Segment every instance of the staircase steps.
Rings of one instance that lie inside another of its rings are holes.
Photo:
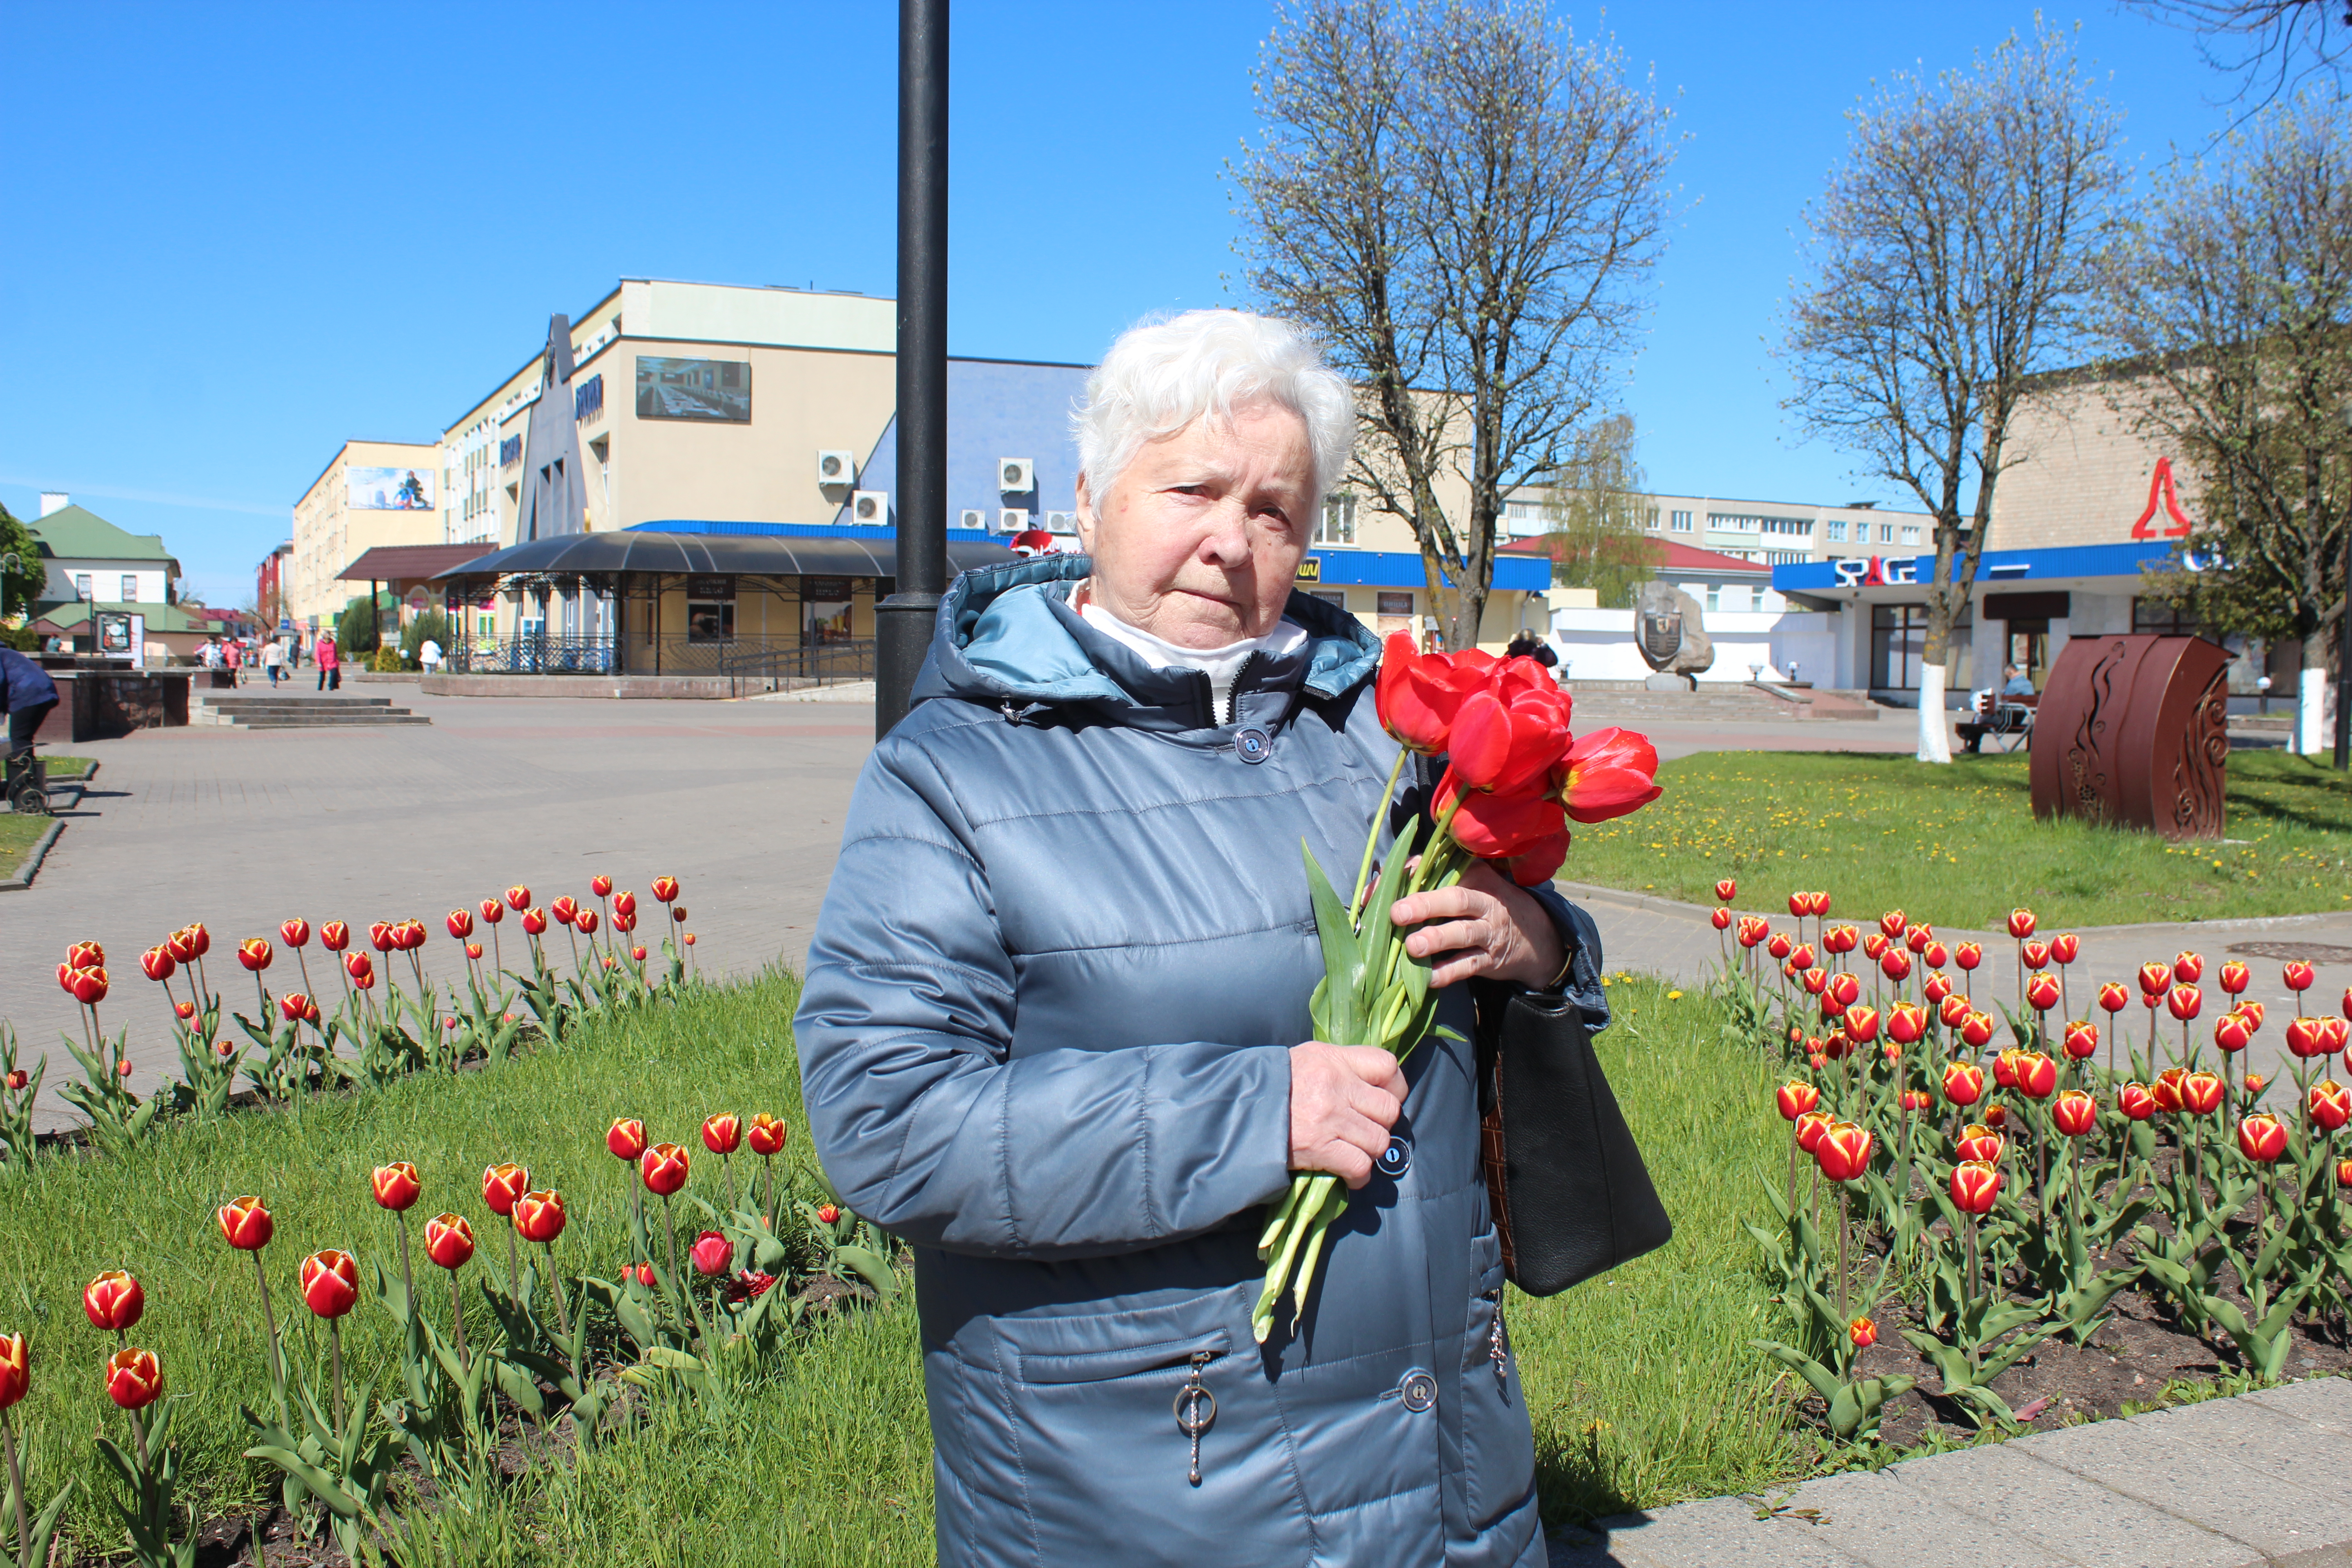
[[[393,707],[389,699],[264,692],[253,694],[205,692],[190,704],[190,723],[252,731],[430,724],[431,720],[403,707]]]

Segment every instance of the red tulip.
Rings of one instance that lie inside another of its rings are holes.
[[[1997,1199],[2002,1182],[2000,1173],[1989,1163],[1969,1161],[1956,1167],[1949,1180],[1949,1192],[1954,1205],[1965,1213],[1979,1215],[1990,1212]]]
[[[634,1276],[639,1285],[646,1288],[651,1288],[656,1282],[655,1271],[650,1262],[641,1262],[635,1267]],[[632,1270],[625,1264],[623,1272],[625,1279],[631,1276]]]
[[[374,1168],[371,1180],[373,1194],[376,1203],[383,1208],[403,1213],[414,1205],[422,1190],[416,1167],[410,1162],[397,1162]]]
[[[2251,1043],[2252,1032],[2241,1014],[2234,1011],[2216,1018],[2212,1036],[2218,1047],[2226,1053],[2234,1053],[2246,1048]]]
[[[2306,1059],[2329,1053],[2324,1026],[2327,1020],[2315,1016],[2299,1016],[2287,1021],[2284,1036],[2290,1051],[2298,1058]]]
[[[1908,924],[1906,918],[1901,910],[1884,912],[1878,921],[1880,931],[1890,941],[1898,940],[1902,937]]]
[[[1945,1068],[1943,1077],[1943,1092],[1948,1100],[1955,1106],[1965,1107],[1977,1103],[1982,1097],[1984,1090],[1984,1073],[1980,1068],[1971,1063],[1954,1062]]]
[[[684,933],[682,940],[685,946],[690,948],[696,945],[697,942],[696,934],[690,931]]]
[[[829,1226],[836,1224],[841,1216],[841,1210],[830,1202],[818,1206],[817,1216],[821,1223]]]
[[[1729,879],[1723,879],[1715,883],[1715,893],[1719,902],[1729,903],[1737,895],[1737,881]],[[655,885],[656,896],[667,902],[671,895],[663,893],[660,889],[661,879],[657,879]]]
[[[1801,890],[1790,893],[1788,900],[1788,909],[1792,917],[1801,920],[1811,912],[1811,895]]]
[[[266,1247],[275,1231],[272,1215],[257,1196],[247,1195],[236,1198],[216,1210],[216,1221],[225,1239],[235,1248],[251,1251]]]
[[[1952,983],[1947,975],[1939,973],[1929,973],[1923,983],[1922,990],[1925,1000],[1932,1005],[1939,1005],[1953,994]]]
[[[642,1121],[631,1118],[614,1119],[608,1130],[605,1140],[609,1152],[614,1157],[624,1161],[634,1162],[643,1153],[646,1146],[645,1129]]]
[[[597,910],[583,907],[576,910],[572,923],[582,935],[593,935],[601,921]]]
[[[1829,994],[1839,1002],[1842,1007],[1853,1005],[1859,999],[1860,984],[1858,978],[1851,973],[1842,973],[1831,976],[1827,987]]]
[[[2275,1163],[2285,1152],[2288,1141],[2287,1130],[2273,1117],[2264,1112],[2256,1112],[2242,1118],[2237,1131],[2238,1144],[2245,1157],[2257,1163],[2265,1164]]]
[[[23,1068],[11,1069],[6,1075],[5,1082],[7,1089],[11,1091],[20,1091],[25,1089],[29,1081],[29,1076]]]
[[[740,1146],[741,1140],[741,1125],[739,1116],[730,1112],[722,1112],[708,1117],[701,1127],[702,1141],[711,1152],[729,1155]]]
[[[748,1129],[748,1141],[753,1152],[762,1156],[772,1156],[782,1151],[788,1140],[788,1127],[781,1120],[766,1112],[754,1113]]]
[[[1927,949],[1934,944],[1932,928],[1924,922],[1915,922],[1906,928],[1903,938],[1906,947],[1914,953],[1923,956]]]
[[[2352,1189],[2352,1159],[2343,1159],[2336,1163],[2335,1170],[2336,1183],[2339,1188]]]
[[[2084,1136],[2095,1127],[2097,1120],[2097,1107],[2091,1096],[2078,1089],[2070,1089],[2060,1094],[2053,1108],[2053,1121],[2060,1131],[2071,1137]]]
[[[2155,1096],[2147,1085],[2136,1081],[2126,1083],[2118,1093],[2118,1108],[2125,1116],[2135,1121],[2145,1121],[2154,1115],[2158,1108]]]
[[[1624,816],[1658,798],[1664,790],[1654,782],[1658,762],[1655,749],[1645,736],[1612,727],[1578,738],[1568,751],[1565,774],[1555,792],[1573,821],[1590,825]]]
[[[2051,957],[2051,947],[2047,942],[2034,940],[2024,942],[2021,947],[2021,956],[2028,970],[2040,970],[2047,967]]]
[[[167,980],[176,971],[176,963],[166,947],[159,946],[148,950],[142,955],[141,963],[142,970],[151,980],[161,983]]]
[[[1773,932],[1766,945],[1767,952],[1773,958],[1785,961],[1792,958],[1799,946],[1794,938],[1786,932]],[[1801,970],[1805,965],[1797,965]]]
[[[387,952],[394,950],[397,945],[394,925],[391,922],[376,921],[369,926],[369,936],[371,943],[377,952]]]
[[[2348,1038],[2352,1038],[2352,1026],[2344,1018],[2327,1017],[2321,1020],[2326,1035],[2327,1053],[2342,1052],[2346,1049]]]
[[[362,952],[351,952],[344,955],[342,962],[347,973],[352,981],[364,984],[373,979],[373,962],[368,953]]]
[[[1912,970],[1911,955],[1905,948],[1890,945],[1880,957],[1879,963],[1882,972],[1889,981],[1899,984],[1908,977]]]
[[[2310,1121],[2323,1131],[2332,1132],[2345,1126],[2352,1118],[2352,1091],[2330,1078],[2312,1086],[2308,1104]]]
[[[2182,1108],[2190,1114],[2202,1115],[2210,1114],[2220,1108],[2227,1087],[2221,1079],[2212,1073],[2200,1071],[2188,1074],[2180,1082],[2179,1090]]]
[[[28,1347],[22,1334],[0,1335],[0,1411],[12,1406],[23,1398],[29,1386]]]
[[[1852,1122],[1834,1122],[1823,1131],[1813,1154],[1825,1177],[1834,1182],[1856,1180],[1867,1171],[1874,1144],[1870,1131]]]
[[[1732,912],[1728,908],[1717,907],[1711,911],[1710,920],[1713,928],[1720,931],[1728,930],[1732,922]]]
[[[65,966],[71,969],[103,968],[106,963],[102,945],[95,942],[84,942],[69,944]]]
[[[2099,1040],[2097,1026],[2086,1020],[2077,1020],[2068,1024],[2063,1033],[2063,1043],[2064,1052],[2069,1058],[2078,1061],[2087,1059],[2095,1053]]]
[[[1862,950],[1866,959],[1874,963],[1877,963],[1881,956],[1888,951],[1890,944],[1888,939],[1880,933],[1874,931],[1865,934],[1862,945]]]
[[[349,929],[347,923],[340,921],[327,921],[320,927],[319,934],[321,947],[331,952],[341,952],[349,943]]]
[[[288,993],[278,997],[278,1001],[282,1016],[289,1022],[300,1022],[306,1018],[310,1003],[306,994],[299,993]]]
[[[2217,973],[2217,983],[2221,990],[2233,996],[2245,991],[2252,982],[2251,969],[2242,962],[2231,961],[2222,963]]]
[[[1849,1339],[1856,1350],[1866,1350],[1877,1342],[1878,1332],[1874,1321],[1866,1316],[1856,1316],[1848,1326]]]
[[[2178,1113],[2183,1107],[2183,1085],[2188,1075],[2185,1068],[2175,1068],[2163,1070],[2150,1090],[2158,1110]]]
[[[1980,1049],[1990,1042],[1994,1034],[1994,1022],[1990,1016],[1981,1012],[1972,1010],[1967,1014],[1960,1025],[1961,1037],[1970,1047]]]
[[[1939,970],[1951,963],[1952,957],[1950,951],[1939,941],[1930,940],[1925,943],[1920,952],[1921,958],[1930,968]]]
[[[1804,1114],[1817,1108],[1820,1097],[1817,1087],[1801,1080],[1792,1080],[1781,1086],[1776,1092],[1776,1101],[1779,1111],[1786,1121],[1792,1122]]]
[[[2201,1007],[2201,996],[2199,989],[2195,984],[2183,984],[2171,988],[2167,996],[2167,1007],[2173,1016],[2185,1022],[2197,1016]]]
[[[423,921],[411,918],[399,923],[400,943],[404,950],[415,950],[422,948],[426,942],[428,934]]]
[[[1860,933],[1857,928],[1849,923],[1828,928],[1822,934],[1822,944],[1827,952],[1841,956],[1854,950],[1860,943]]]
[[[2098,994],[2098,1005],[2111,1015],[2121,1012],[2128,1004],[2128,994],[2122,984],[2113,982],[2102,984]]]
[[[337,1319],[348,1312],[358,1300],[359,1280],[356,1261],[349,1253],[331,1248],[310,1255],[300,1264],[299,1285],[307,1306],[320,1318]]]
[[[1877,1037],[1881,1021],[1877,1009],[1858,1005],[1846,1007],[1843,1016],[1845,1032],[1851,1040],[1857,1044],[1868,1044]]]
[[[2168,991],[2173,981],[2169,966],[2160,963],[2152,962],[2142,965],[2137,974],[2139,987],[2145,995],[2160,996]]]
[[[70,971],[61,977],[66,990],[80,1004],[86,1006],[94,1006],[106,996],[109,987],[108,973],[103,968],[83,968]]]
[[[2051,1058],[2039,1051],[2020,1051],[2014,1060],[2018,1090],[2035,1100],[2046,1099],[2056,1089],[2056,1065]]]
[[[1962,1161],[1973,1161],[1990,1164],[1998,1163],[2005,1150],[2005,1141],[1989,1126],[1982,1124],[1968,1124],[1956,1142],[1956,1152]]]
[[[526,1168],[512,1163],[504,1163],[486,1167],[483,1178],[483,1192],[485,1203],[491,1212],[502,1217],[511,1216],[517,1200],[530,1189]]]
[[[635,913],[636,900],[633,891],[624,890],[613,895],[612,908],[616,916],[632,916]]]
[[[657,1195],[666,1197],[683,1188],[688,1173],[688,1160],[686,1151],[675,1143],[662,1142],[655,1145],[645,1152],[639,1163],[640,1174],[646,1187]]]
[[[1801,1114],[1794,1124],[1794,1135],[1799,1148],[1810,1156],[1817,1150],[1822,1137],[1831,1123],[1832,1119],[1828,1113],[1816,1110]]]
[[[174,1015],[183,1021],[193,1019],[196,1011],[194,1003],[186,1001],[180,1001],[173,1004]]]
[[[564,1230],[567,1216],[560,1192],[549,1189],[523,1194],[513,1204],[512,1217],[516,1230],[523,1240],[551,1245]]]
[[[2201,979],[2205,961],[2200,953],[2184,951],[2177,955],[2173,964],[2174,980],[2182,984],[2194,984]]]
[[[534,906],[522,913],[522,923],[527,933],[533,936],[541,935],[548,929],[549,918],[546,911]]]
[[[474,929],[474,918],[470,910],[461,908],[451,910],[445,918],[445,924],[451,937],[462,941],[471,936]]]
[[[2309,989],[2315,982],[2315,971],[2311,963],[2300,961],[2291,961],[2283,965],[2282,981],[2287,988],[2297,993]]]
[[[1954,948],[1953,962],[1964,971],[1972,971],[1982,963],[1982,945],[1973,942],[1962,942]]]
[[[1906,1089],[1899,1094],[1898,1100],[1902,1110],[1906,1112],[1924,1111],[1933,1104],[1932,1097],[1924,1091]]]
[[[722,1233],[707,1229],[698,1235],[690,1250],[690,1261],[696,1271],[707,1277],[714,1277],[726,1271],[732,1259],[732,1245]]]
[[[135,1278],[122,1270],[103,1271],[85,1289],[83,1302],[87,1317],[93,1326],[102,1331],[123,1332],[135,1325],[142,1315],[144,1303],[143,1289]]]
[[[495,926],[502,921],[506,910],[505,906],[498,898],[481,900],[478,906],[482,922],[487,925]]]
[[[2233,1011],[2244,1018],[2250,1030],[2259,1032],[2264,1019],[2264,1005],[2259,1000],[2244,999],[2238,1002]]]
[[[2050,940],[2049,948],[2052,960],[2062,966],[2072,965],[2079,956],[2080,938],[2074,933],[2069,932],[2061,934]]]
[[[2038,973],[2031,975],[2027,983],[2026,994],[2028,1003],[2037,1011],[2045,1013],[2057,1006],[2061,999],[2061,988],[2056,977],[2047,973]]]
[[[153,1352],[142,1349],[126,1348],[111,1355],[103,1365],[108,1394],[118,1406],[130,1411],[141,1410],[154,1402],[163,1394],[163,1382],[159,1361]]]
[[[465,944],[465,951],[469,961],[479,961],[484,955],[485,950],[482,944],[478,942],[469,942]]]
[[[1735,935],[1743,947],[1751,948],[1765,941],[1769,934],[1769,924],[1758,916],[1740,916],[1738,921]]]
[[[184,964],[191,958],[200,958],[208,953],[210,945],[208,931],[202,922],[194,922],[175,935],[184,941],[188,951],[184,953],[175,945],[173,955]]]
[[[2008,919],[2007,929],[2010,935],[2014,939],[2021,940],[2032,936],[2036,923],[2036,918],[2030,910],[2021,908],[2013,910]]]
[[[426,1220],[424,1236],[425,1246],[432,1262],[452,1272],[471,1259],[476,1247],[476,1241],[468,1221],[457,1214],[443,1214]]]
[[[1959,1029],[1972,1009],[1972,999],[1964,994],[1950,992],[1947,986],[1946,993],[1937,1004],[1937,1016],[1947,1029]]]
[[[672,902],[677,895],[679,885],[676,879],[664,876],[653,879],[650,884],[650,889],[656,900],[665,903]],[[1727,900],[1731,895],[1718,891],[1718,897]],[[1728,884],[1718,883],[1718,889]]]
[[[279,929],[281,939],[289,949],[300,949],[307,946],[311,933],[308,921],[299,918],[292,918],[282,922]]]
[[[1458,711],[1470,697],[1484,690],[1486,670],[1439,655],[1419,653],[1409,633],[1394,633],[1385,642],[1375,688],[1376,710],[1382,727],[1405,748],[1428,755],[1444,754],[1449,749],[1452,731]]]
[[[1906,1002],[1898,1002],[1889,1009],[1885,1021],[1886,1032],[1892,1040],[1902,1046],[1908,1046],[1924,1037],[1928,1021],[1927,1013],[1916,1005]]]
[[[593,894],[600,899],[606,898],[612,893],[614,885],[609,876],[599,874],[592,878],[591,887]]]

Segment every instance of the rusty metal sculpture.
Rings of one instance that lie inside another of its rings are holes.
[[[2031,769],[2032,804],[2036,818],[2079,816],[2105,825],[2147,829],[2172,840],[2220,837],[2223,829],[2227,754],[2227,650],[2200,637],[2133,634],[2074,637],[2066,643],[2045,685],[2035,721]]]

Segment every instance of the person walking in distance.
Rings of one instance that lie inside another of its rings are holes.
[[[263,664],[272,689],[279,685],[285,661],[285,648],[281,640],[274,636],[264,644],[262,651]]]
[[[226,666],[231,674],[233,688],[241,685],[242,670],[245,659],[245,648],[241,639],[232,638],[226,645],[224,656]]]
[[[321,629],[314,646],[314,658],[319,671],[318,689],[323,691],[340,690],[340,653],[333,628]]]

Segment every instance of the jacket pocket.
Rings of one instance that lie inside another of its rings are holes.
[[[1472,1239],[1472,1297],[1465,1323],[1461,1379],[1462,1430],[1466,1508],[1472,1528],[1483,1531],[1527,1498],[1534,1479],[1534,1456],[1531,1424],[1523,1397],[1516,1356],[1512,1353],[1502,1306],[1505,1279],[1498,1235],[1492,1228]]]
[[[1004,1430],[997,1453],[974,1458],[1014,1466],[1029,1538],[1022,1555],[1047,1564],[1097,1562],[1186,1564],[1229,1560],[1236,1539],[1250,1542],[1253,1563],[1306,1564],[1314,1556],[1314,1539],[1296,1473],[1294,1453],[1268,1378],[1245,1327],[1253,1284],[1131,1312],[998,1320],[994,1337],[1000,1352],[992,1380]]]

